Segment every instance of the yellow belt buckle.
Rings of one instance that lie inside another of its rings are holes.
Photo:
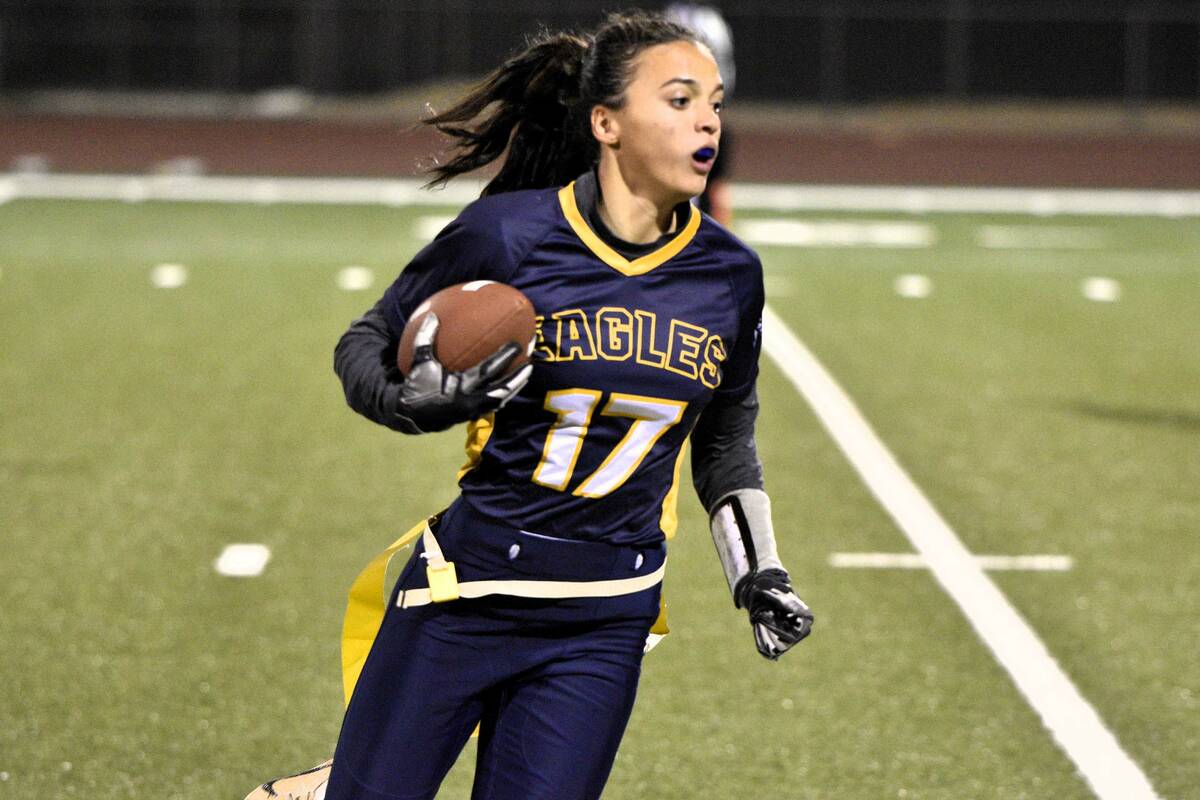
[[[457,600],[460,596],[455,566],[453,562],[438,559],[437,564],[432,561],[427,565],[426,573],[430,592],[430,598],[433,603],[439,603]]]

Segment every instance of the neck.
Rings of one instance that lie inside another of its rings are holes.
[[[678,201],[671,198],[658,198],[650,196],[628,180],[614,159],[602,159],[598,169],[598,180],[601,196],[599,200],[597,210],[604,223],[614,235],[623,240],[635,244],[650,243],[671,232],[674,226],[674,209]]]

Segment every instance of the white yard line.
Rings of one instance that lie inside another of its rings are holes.
[[[374,271],[367,267],[359,265],[350,265],[339,270],[335,277],[335,282],[339,289],[346,291],[363,291],[374,285],[375,277]]]
[[[226,546],[214,563],[214,568],[219,574],[232,577],[256,577],[262,573],[271,556],[271,551],[266,545],[255,543],[237,543]]]
[[[976,241],[982,247],[988,249],[1065,250],[1102,249],[1110,245],[1109,238],[1105,230],[1095,227],[1072,226],[1018,225],[982,225],[976,231]]]
[[[334,205],[382,205],[389,206],[436,205],[463,206],[478,197],[481,185],[471,179],[454,183],[441,190],[427,191],[420,189],[421,181],[408,179],[290,178],[241,176],[29,174],[13,174],[0,177],[9,180],[17,198],[50,199],[195,202],[272,204],[281,203]]]
[[[1081,293],[1087,299],[1096,302],[1115,302],[1120,299],[1122,291],[1120,283],[1113,279],[1105,277],[1088,277],[1081,283]]]
[[[749,244],[813,248],[817,247],[828,248],[846,247],[857,248],[929,248],[937,242],[937,230],[927,223],[890,220],[851,220],[821,219],[799,220],[787,218],[743,219],[735,223],[735,231]]]
[[[975,555],[975,560],[982,569],[993,571],[1068,571],[1074,566],[1071,556],[1037,554],[1033,555]],[[829,562],[831,566],[841,568],[914,569],[927,569],[929,565],[923,556],[917,553],[839,553],[830,554]]]
[[[188,281],[188,271],[184,265],[173,263],[157,264],[151,271],[150,276],[151,283],[156,287],[163,289],[172,289],[182,287]]]
[[[733,187],[734,206],[743,210],[931,213],[936,212],[1005,214],[1200,217],[1200,191],[1041,189],[966,187],[844,186],[736,183]],[[57,174],[0,173],[0,197],[21,198],[238,203],[301,203],[338,205],[445,206],[461,207],[477,197],[483,183],[475,180],[458,180],[437,191],[422,190],[419,179],[287,178],[240,176]]]
[[[965,546],[888,450],[841,387],[769,307],[764,312],[764,349],[810,406],[870,490],[906,536],[1022,694],[1100,800],[1149,800],[1159,798],[1146,776],[1123,749],[1087,700],[1083,697],[1035,633],[985,573],[976,558]]]
[[[910,299],[922,299],[927,297],[933,292],[933,283],[927,276],[918,274],[904,274],[897,277],[893,284],[894,290],[899,296]]]
[[[825,211],[931,213],[936,212],[1004,214],[1150,216],[1180,217],[1200,215],[1200,191],[1044,189],[969,187],[842,186],[736,183],[733,187],[733,205],[740,209],[787,211],[816,210]]]

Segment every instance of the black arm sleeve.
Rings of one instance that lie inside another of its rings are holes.
[[[711,513],[714,503],[726,494],[739,489],[762,489],[764,485],[762,467],[758,458],[754,435],[754,428],[759,406],[756,391],[753,387],[743,399],[731,401],[724,400],[717,394],[701,414],[691,435],[693,480],[696,491],[706,511]]]
[[[389,325],[382,308],[382,300],[353,323],[336,344],[334,356],[334,369],[342,383],[348,405],[356,412],[375,422],[401,432],[410,433],[415,432],[396,414],[403,378],[395,364],[398,342]]]

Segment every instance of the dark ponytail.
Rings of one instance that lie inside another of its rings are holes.
[[[525,50],[508,60],[450,109],[423,121],[454,139],[455,154],[448,162],[434,167],[430,186],[442,185],[453,177],[484,167],[507,153],[496,176],[484,188],[483,195],[522,189],[551,187],[565,184],[596,164],[599,147],[590,130],[590,110],[595,105],[621,108],[635,57],[650,46],[678,41],[701,41],[693,31],[648,12],[613,13],[595,33],[586,37],[568,33],[541,34]]]
[[[586,39],[569,33],[539,36],[528,48],[502,65],[454,106],[424,121],[456,140],[457,154],[448,162],[435,168],[431,185],[439,185],[458,175],[483,167],[509,151],[498,173],[483,190],[484,195],[524,188],[538,188],[567,182],[591,166],[593,148],[589,147],[583,120],[578,118],[580,76],[589,43]]]

